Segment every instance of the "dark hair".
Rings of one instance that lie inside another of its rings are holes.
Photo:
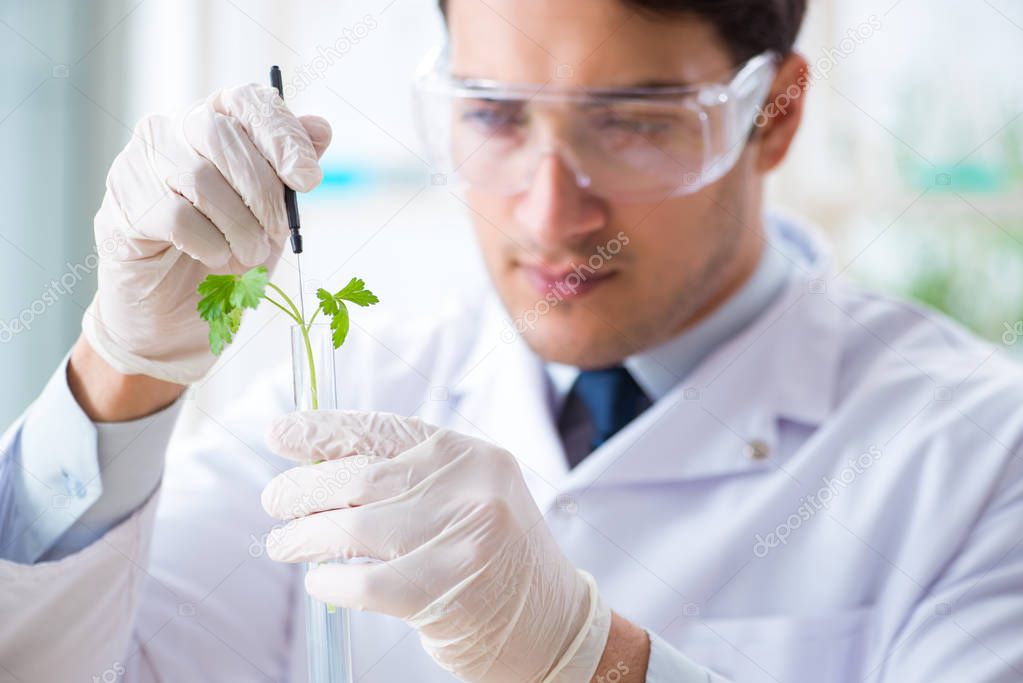
[[[659,17],[668,16],[696,16],[714,25],[737,65],[769,49],[784,56],[791,52],[803,20],[807,0],[618,0],[627,6],[645,14]],[[446,11],[446,0],[438,0],[442,12]]]

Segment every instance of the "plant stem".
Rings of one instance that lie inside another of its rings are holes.
[[[289,314],[298,324],[301,331],[309,365],[310,388],[311,394],[311,406],[312,410],[318,410],[318,391],[316,371],[313,353],[309,336],[309,330],[312,321],[319,309],[315,311],[310,319],[310,323],[306,324],[298,308],[290,297],[276,285],[271,282],[267,285],[278,293],[291,308],[293,314]],[[287,313],[288,311],[282,306],[268,297],[263,297],[277,305]]]
[[[316,371],[314,362],[314,358],[309,337],[309,328],[304,324],[300,326],[306,350],[309,367],[311,398],[311,406],[313,410],[318,410],[318,395]]]
[[[293,313],[286,308],[281,304],[268,296],[264,295],[264,299],[270,303],[277,307],[281,310],[293,320],[298,324],[301,324],[301,320],[295,317]]]
[[[291,298],[282,290],[277,286],[271,282],[267,282],[268,286],[278,293],[291,308],[293,313],[292,317],[297,321],[301,321],[300,324],[304,324],[300,311]]]

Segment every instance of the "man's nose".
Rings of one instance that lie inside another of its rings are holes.
[[[607,208],[603,201],[580,186],[576,174],[557,152],[552,151],[545,154],[539,161],[530,185],[519,199],[514,212],[515,217],[522,227],[526,228],[537,243],[560,246],[566,242],[573,242],[603,228],[607,221]]]

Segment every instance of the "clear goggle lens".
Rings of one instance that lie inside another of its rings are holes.
[[[739,157],[775,73],[775,58],[768,52],[747,62],[729,83],[679,88],[597,89],[553,89],[542,86],[510,86],[484,81],[467,81],[450,78],[443,51],[429,62],[416,81],[416,106],[421,135],[431,164],[440,172],[453,176],[479,191],[511,196],[528,190],[540,161],[555,154],[574,175],[578,185],[600,196],[621,201],[646,201],[695,192],[728,172]]]

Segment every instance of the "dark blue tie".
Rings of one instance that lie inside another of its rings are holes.
[[[593,437],[590,444],[590,451],[594,450],[610,438],[650,405],[649,401],[629,372],[622,365],[605,369],[581,371],[572,388],[572,392],[581,401],[589,415],[593,430]]]

